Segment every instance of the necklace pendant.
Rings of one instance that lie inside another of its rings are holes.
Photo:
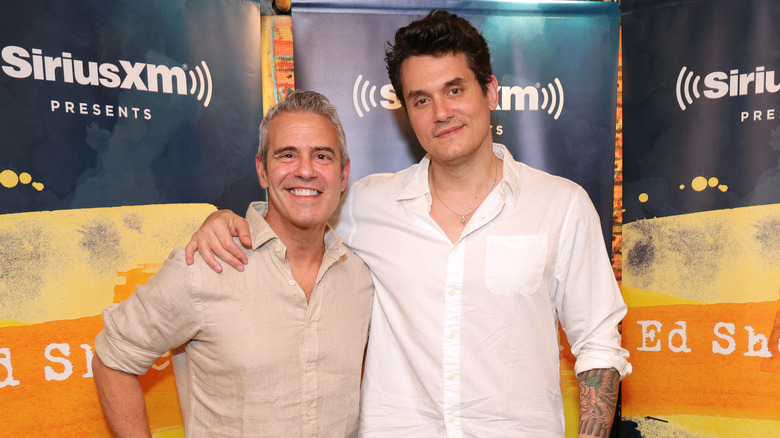
[[[461,223],[464,224],[465,224],[466,216],[461,216]]]

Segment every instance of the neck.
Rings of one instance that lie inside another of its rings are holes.
[[[281,221],[270,210],[265,218],[271,229],[275,232],[287,249],[285,257],[290,266],[293,277],[305,294],[308,303],[313,291],[325,251],[324,235],[327,227],[324,223],[315,227],[299,228]]]
[[[501,168],[497,165],[500,161],[493,152],[492,146],[484,147],[467,159],[458,163],[451,163],[441,162],[431,157],[429,172],[431,186],[441,195],[452,194],[462,196],[482,192],[489,186],[494,185],[501,176]]]
[[[266,220],[273,231],[275,232],[287,249],[287,259],[306,260],[315,260],[319,263],[324,253],[324,237],[326,230],[325,224],[314,228],[301,229],[294,226],[276,226],[267,220],[270,219],[266,217]]]
[[[470,163],[459,166],[445,166],[432,160],[429,169],[429,184],[433,195],[432,200],[430,214],[452,242],[456,242],[474,213],[502,177],[501,160],[494,155],[491,148],[488,154],[477,155]]]

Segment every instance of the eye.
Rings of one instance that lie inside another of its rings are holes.
[[[277,159],[282,162],[289,162],[294,160],[295,159],[295,155],[291,152],[283,152],[275,155],[276,159]]]
[[[450,94],[456,96],[462,93],[464,91],[460,88],[454,88],[450,90]]]
[[[421,99],[417,99],[414,103],[415,106],[421,106],[429,102],[429,99],[427,98],[419,98]]]

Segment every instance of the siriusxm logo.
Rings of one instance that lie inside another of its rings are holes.
[[[730,70],[729,73],[718,71],[712,72],[704,76],[697,75],[692,71],[687,70],[687,66],[683,66],[678,76],[676,86],[676,95],[678,104],[683,111],[697,99],[704,97],[711,99],[718,99],[726,97],[744,96],[750,94],[777,93],[780,89],[780,84],[775,82],[775,71],[766,71],[764,66],[756,67],[754,71],[747,73],[742,73],[737,69]]]
[[[546,87],[542,87],[538,82],[535,86],[528,86],[524,87],[516,86],[499,86],[499,105],[496,110],[508,111],[513,108],[520,111],[526,110],[531,111],[535,111],[544,110],[556,120],[559,118],[563,110],[564,102],[564,93],[562,85],[559,79],[555,78],[554,83],[548,83]],[[539,103],[539,98],[540,92],[542,97],[541,106]]]
[[[203,61],[190,70],[186,64],[181,67],[173,67],[121,60],[117,64],[89,62],[72,58],[72,53],[62,52],[60,56],[45,56],[41,49],[34,48],[30,50],[16,46],[5,46],[0,53],[2,60],[2,70],[7,76],[18,79],[32,78],[38,80],[115,88],[183,95],[192,94],[208,108],[212,94],[212,79],[207,64]]]
[[[564,92],[563,87],[559,79],[555,78],[553,82],[544,87],[540,84],[525,87],[517,86],[499,86],[499,103],[496,111],[535,111],[544,110],[556,120],[560,117],[564,106]],[[385,84],[379,90],[379,96],[385,100],[376,100],[377,86],[371,84],[369,80],[364,80],[362,75],[358,75],[353,86],[353,104],[358,116],[362,118],[367,113],[381,105],[385,109],[394,110],[402,107],[397,99],[392,84]]]

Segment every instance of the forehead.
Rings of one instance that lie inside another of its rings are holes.
[[[338,131],[334,124],[327,117],[309,112],[286,112],[277,115],[270,123],[268,129],[269,152],[286,147],[331,147],[338,151],[339,139]]]
[[[412,56],[403,61],[400,72],[400,76],[405,93],[439,87],[453,80],[459,79],[465,81],[471,80],[476,81],[476,77],[469,67],[467,58],[462,52],[453,54]]]

